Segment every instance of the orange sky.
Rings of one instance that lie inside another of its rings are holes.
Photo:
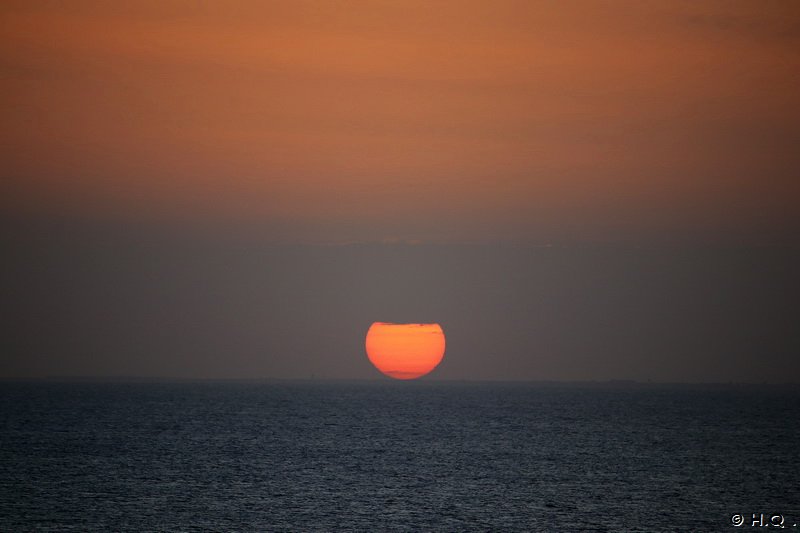
[[[71,215],[254,225],[276,240],[323,242],[399,239],[421,241],[608,241],[702,235],[730,240],[780,241],[798,236],[800,184],[800,9],[796,2],[509,2],[428,1],[292,2],[4,2],[0,10],[0,65],[3,71],[2,176],[0,209],[25,216]]]

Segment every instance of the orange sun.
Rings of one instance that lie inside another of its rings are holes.
[[[445,336],[439,324],[399,324],[374,322],[369,329],[366,338],[366,350],[369,359],[376,368],[386,375],[396,379],[407,380],[418,378],[431,372],[443,359],[445,348]]]

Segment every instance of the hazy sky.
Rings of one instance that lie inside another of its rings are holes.
[[[4,264],[0,268],[5,336],[0,375],[160,375],[194,377],[374,377],[363,353],[363,336],[372,321],[440,322],[449,346],[438,377],[480,379],[799,380],[795,273],[800,270],[800,3],[788,1],[684,1],[654,2],[409,1],[330,2],[294,0],[283,2],[10,2],[0,5],[0,63],[2,96],[0,202]]]
[[[324,242],[396,238],[431,241],[531,241],[705,238],[775,242],[796,238],[800,163],[800,7],[794,2],[510,2],[430,1],[320,2],[35,2],[4,2],[1,9],[4,118],[2,122],[3,205],[17,211],[263,224],[268,238]]]

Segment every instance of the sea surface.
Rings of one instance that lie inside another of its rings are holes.
[[[376,381],[372,382],[238,382],[0,383],[0,531],[753,531],[751,514],[783,515],[786,529],[800,531],[800,395],[798,387],[598,384],[510,384]],[[737,513],[747,520],[740,529],[731,523]]]

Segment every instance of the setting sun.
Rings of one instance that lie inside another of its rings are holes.
[[[445,352],[445,337],[440,324],[399,324],[375,322],[370,327],[366,337],[366,350],[369,359],[376,368],[386,375],[396,379],[407,380],[419,378],[431,372],[442,360]]]

